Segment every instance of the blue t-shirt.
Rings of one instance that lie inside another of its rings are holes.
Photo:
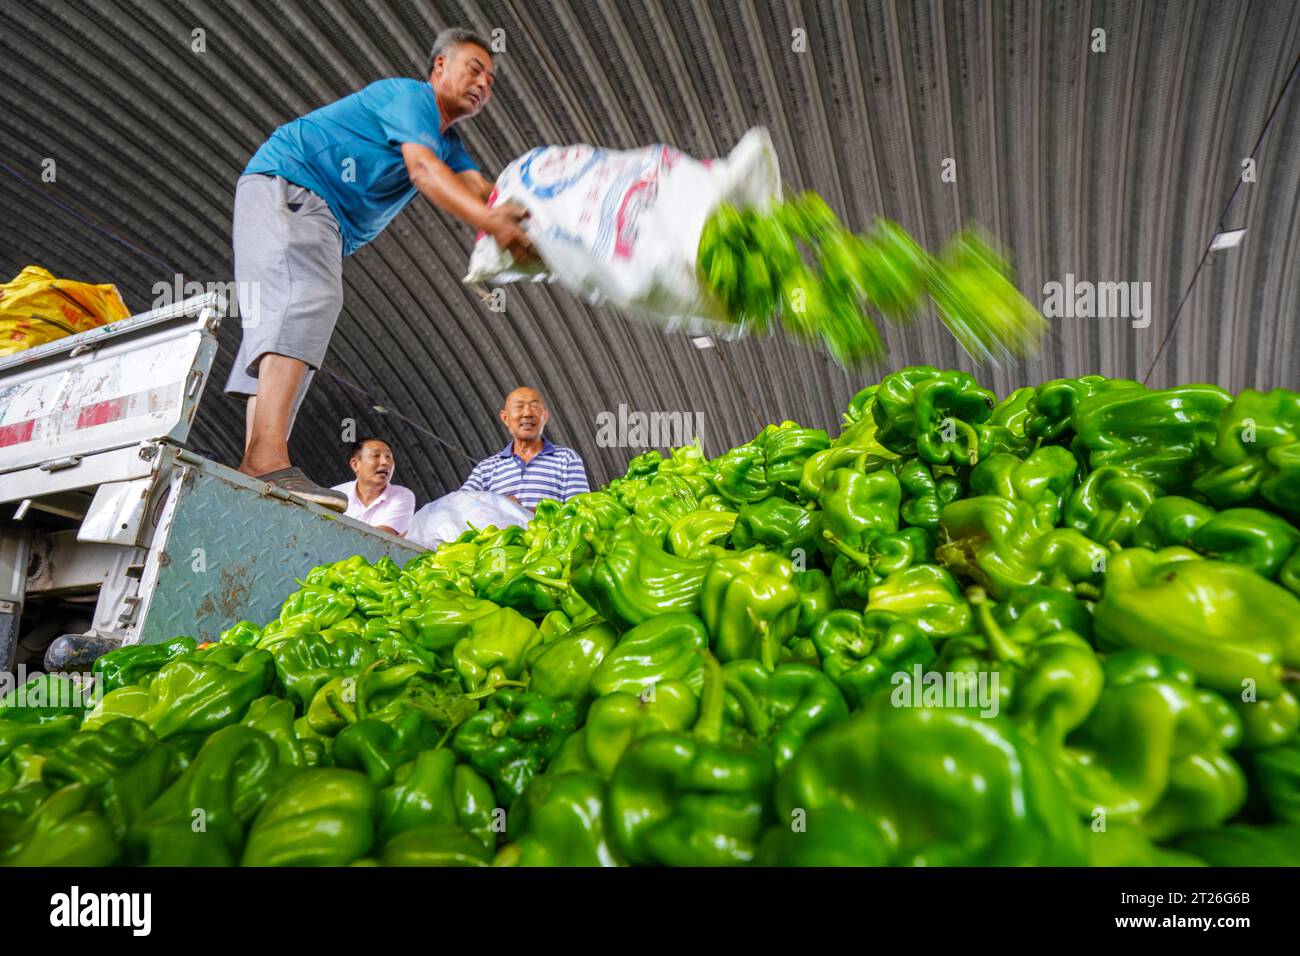
[[[387,78],[375,82],[361,90],[279,127],[253,156],[243,173],[276,175],[315,192],[327,202],[340,226],[345,257],[376,237],[418,192],[410,179],[400,150],[404,143],[417,143],[428,147],[455,172],[477,169],[454,129],[441,133],[440,115],[434,91],[428,82],[407,78]]]

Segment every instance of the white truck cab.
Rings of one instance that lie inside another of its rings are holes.
[[[86,670],[96,656],[123,644],[163,642],[179,635],[210,641],[239,620],[267,623],[310,568],[358,554],[372,561],[386,555],[401,565],[421,550],[404,540],[298,499],[184,447],[209,378],[226,304],[220,293],[210,293],[0,359],[0,669]]]

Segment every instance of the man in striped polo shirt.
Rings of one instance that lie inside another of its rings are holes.
[[[460,489],[466,491],[486,491],[508,496],[532,510],[543,497],[563,502],[576,495],[590,490],[583,462],[577,452],[569,448],[555,445],[542,436],[549,414],[538,390],[521,386],[506,396],[499,417],[512,436],[512,441],[502,451],[478,463]]]

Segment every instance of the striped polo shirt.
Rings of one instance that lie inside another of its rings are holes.
[[[513,441],[500,452],[477,463],[460,490],[483,491],[515,496],[526,508],[534,509],[540,500],[549,498],[562,502],[576,495],[590,490],[583,462],[577,452],[569,448],[555,445],[544,438],[542,450],[527,463],[515,453]]]

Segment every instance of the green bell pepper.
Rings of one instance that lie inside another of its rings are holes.
[[[982,718],[968,709],[894,706],[890,695],[878,694],[854,715],[833,725],[809,741],[781,775],[776,788],[776,818],[785,830],[778,845],[797,850],[806,834],[814,845],[835,842],[859,848],[861,864],[944,866],[993,865],[1083,865],[1085,828],[1072,815],[1068,800],[1044,756],[1004,717]]]
[[[1059,528],[1043,531],[1032,506],[1026,502],[992,495],[982,495],[958,500],[945,507],[941,522],[941,539],[935,550],[936,562],[982,585],[994,597],[1003,598],[1017,587],[1039,584],[1095,595],[1111,552],[1073,528]]]
[[[1033,634],[1030,625],[1022,623],[1015,639],[1002,627],[982,590],[974,587],[967,593],[975,612],[980,634],[955,637],[945,643],[936,670],[947,673],[976,675],[983,672],[998,675],[999,709],[1005,711],[1035,743],[1051,746],[1053,752],[1063,744],[1067,735],[1087,718],[1101,697],[1104,679],[1102,666],[1091,646],[1076,633],[1066,630],[1047,629]]]
[[[817,668],[802,664],[781,664],[772,672],[759,662],[753,659],[732,661],[722,668],[725,689],[724,738],[742,746],[751,740],[761,743],[771,752],[774,768],[779,772],[798,752],[808,738],[822,728],[848,716],[848,710],[843,696],[832,679]]]
[[[1212,691],[1197,688],[1192,673],[1175,658],[1138,651],[1122,651],[1104,659],[1105,688],[1090,716],[1067,740],[1058,757],[1080,813],[1110,823],[1136,823],[1158,843],[1194,830],[1217,826],[1233,816],[1245,802],[1246,786],[1242,770],[1226,752],[1241,744],[1242,725],[1229,704]]]
[[[490,865],[491,853],[481,842],[461,829],[453,826],[425,825],[402,831],[385,844],[380,852],[379,864],[386,867],[473,867]]]
[[[906,568],[890,575],[879,585],[870,589],[867,607],[871,610],[891,611],[911,621],[923,634],[932,639],[939,640],[970,632],[972,624],[971,610],[955,580],[948,571],[935,565],[922,564]]]
[[[1292,518],[1300,518],[1300,437],[1300,393],[1276,387],[1268,393],[1246,388],[1222,411],[1216,424],[1216,439],[1213,446],[1214,466],[1195,480],[1193,488],[1219,506],[1247,501],[1257,496]]]
[[[245,828],[280,782],[276,745],[263,733],[241,725],[223,728],[209,737],[188,767],[170,787],[149,804],[143,805],[129,832],[128,851],[138,861],[147,865],[182,866],[234,866],[244,842]]]
[[[574,628],[573,622],[564,611],[558,609],[548,612],[538,623],[538,628],[542,636],[543,643],[549,643],[560,637]]]
[[[7,719],[0,719],[0,761],[2,761],[19,746],[28,745],[48,748],[57,745],[76,733],[81,722],[76,715],[67,714],[39,723],[32,723]]]
[[[1016,644],[1030,643],[1041,635],[1063,631],[1070,631],[1091,641],[1093,632],[1092,615],[1085,604],[1067,593],[1053,588],[1034,585],[1015,589],[993,609],[994,620]]]
[[[969,496],[995,496],[1028,505],[1033,518],[1029,523],[1037,534],[1046,532],[1056,527],[1060,520],[1063,503],[1073,487],[1078,465],[1073,456],[1065,449],[1055,446],[1047,446],[1035,450],[1022,460],[1014,455],[998,454],[988,457],[971,471],[969,483]]]
[[[496,804],[490,784],[470,766],[457,763],[456,756],[450,749],[431,749],[420,752],[412,761],[398,768],[393,783],[380,792],[378,808],[378,840],[385,844],[398,833],[421,826],[454,826],[474,837],[487,849],[494,849],[496,844]]]
[[[467,693],[477,693],[517,681],[522,677],[527,663],[528,653],[542,642],[542,636],[536,625],[512,608],[501,608],[492,614],[475,620],[471,625],[469,635],[459,640],[453,650],[454,667]]]
[[[1177,849],[1200,859],[1211,866],[1232,867],[1293,867],[1300,866],[1300,823],[1277,823],[1259,826],[1236,824],[1186,837],[1177,844]]]
[[[723,662],[755,657],[771,670],[779,658],[781,646],[796,632],[800,610],[800,594],[794,582],[794,566],[783,557],[757,548],[716,560],[707,573],[701,595],[702,618],[709,630],[714,650]]]
[[[262,638],[262,628],[247,621],[241,621],[221,632],[219,636],[219,642],[249,647],[256,646]],[[184,640],[180,638],[176,640]]]
[[[690,686],[680,680],[663,680],[650,685],[636,694],[620,691],[611,692],[595,699],[588,712],[584,737],[586,756],[593,769],[606,778],[612,775],[621,757],[633,741],[657,733],[674,733],[686,731],[694,725],[699,715],[698,699]]]
[[[88,788],[80,784],[70,784],[53,792],[28,819],[5,841],[6,845],[0,850],[0,866],[35,867],[84,867],[113,865],[120,857],[120,849],[109,822],[92,808],[92,795]]]
[[[699,613],[700,594],[710,563],[671,555],[632,527],[625,525],[606,536],[589,541],[575,553],[571,570],[571,583],[574,589],[612,625],[622,632],[657,615],[672,612]]]
[[[118,719],[92,730],[83,730],[62,742],[47,755],[42,767],[42,779],[45,784],[55,788],[71,783],[84,784],[93,795],[99,808],[112,827],[116,839],[121,840],[142,810],[171,782],[177,771],[177,756],[171,749],[159,745],[159,738],[138,720]]]
[[[819,567],[806,570],[796,570],[793,579],[799,591],[800,608],[796,634],[809,635],[817,622],[838,606],[838,601],[830,579]]]
[[[896,532],[899,527],[902,487],[892,472],[883,470],[867,474],[847,467],[833,470],[827,477],[819,501],[824,511],[824,536],[831,536],[851,546],[860,546],[875,534]]]
[[[1300,729],[1300,700],[1291,690],[1285,689],[1273,699],[1242,700],[1240,696],[1228,698],[1243,723],[1243,746],[1247,748],[1266,748],[1280,745],[1291,739]]]
[[[452,738],[452,748],[475,769],[491,781],[500,804],[507,807],[517,798],[533,777],[542,772],[577,724],[577,714],[573,705],[565,701],[550,700],[537,694],[505,689],[488,697],[484,708],[463,723]]]
[[[732,505],[738,507],[747,503],[759,501],[771,496],[773,489],[766,475],[766,456],[763,448],[753,444],[739,446],[711,460],[710,464],[712,469],[711,481],[716,492]]]
[[[342,631],[327,629],[322,631],[289,639],[276,645],[273,651],[275,670],[288,698],[296,704],[300,711],[305,711],[318,690],[332,678],[357,672],[378,659],[374,646],[364,638]]]
[[[405,710],[416,709],[441,730],[455,727],[477,708],[474,702],[456,688],[429,679],[424,665],[413,663],[394,665],[376,661],[357,674],[333,678],[316,693],[304,716],[307,728],[315,734],[331,738],[348,725],[369,717],[384,719],[400,717]]]
[[[1085,399],[1095,394],[1129,388],[1142,389],[1141,385],[1135,381],[1126,379],[1111,379],[1098,375],[1086,375],[1076,379],[1056,379],[1041,384],[1034,389],[1034,396],[1028,401],[1029,417],[1026,431],[1028,437],[1046,443],[1057,442],[1068,443],[1073,435],[1072,425],[1075,408]]]
[[[828,433],[823,429],[805,428],[792,421],[784,421],[778,426],[770,426],[752,443],[763,448],[764,454],[764,474],[769,484],[797,487],[801,479],[806,462],[813,455],[829,447],[830,443]]]
[[[540,617],[548,612],[559,608],[561,603],[560,593],[568,588],[564,566],[558,558],[547,554],[529,555],[525,552],[520,555],[517,564],[506,560],[499,573],[493,563],[498,561],[500,555],[513,549],[486,549],[479,558],[479,566],[487,563],[490,569],[480,576],[477,569],[473,577],[478,594],[493,603],[512,608],[531,617]]]
[[[1266,819],[1290,823],[1300,823],[1300,738],[1294,737],[1283,744],[1251,752],[1244,757],[1250,782],[1249,792],[1252,802],[1261,808]]]
[[[70,716],[80,719],[88,715],[87,711],[94,699],[91,688],[82,684],[68,675],[60,673],[40,673],[0,698],[0,719],[26,723],[40,723]]]
[[[692,733],[655,733],[633,741],[619,760],[609,784],[605,826],[614,851],[630,863],[681,866],[738,865],[753,862],[764,821],[772,776],[771,757],[761,748],[738,749],[722,743],[725,702],[722,670],[715,657],[708,655],[700,715]]]
[[[195,639],[187,637],[179,637],[165,643],[128,645],[103,655],[95,660],[94,667],[97,688],[102,692],[106,693],[129,684],[138,684],[144,675],[154,673],[176,656],[193,652],[196,648]],[[242,643],[233,639],[230,643]]]
[[[738,513],[733,511],[712,511],[698,510],[676,520],[669,530],[668,543],[670,552],[679,557],[699,559],[703,558],[712,559],[724,553],[726,549],[717,543],[730,535],[738,519]]]
[[[950,474],[936,478],[930,467],[921,458],[899,458],[890,467],[898,479],[903,497],[900,510],[900,514],[903,524],[924,529],[933,535],[937,532],[943,507],[963,495],[964,489],[960,480]]]
[[[95,729],[109,722],[121,718],[140,719],[149,706],[150,696],[147,687],[138,685],[126,685],[104,695],[91,711],[87,713],[81,723],[83,729]],[[141,679],[150,680],[150,676],[146,675]]]
[[[812,637],[825,674],[841,691],[851,707],[856,708],[893,683],[897,674],[903,674],[909,681],[912,668],[919,663],[925,669],[937,659],[934,647],[927,636],[912,622],[893,612],[872,608],[863,613],[847,609],[831,611],[814,626]]]
[[[1134,544],[1154,549],[1172,546],[1184,546],[1209,559],[1227,561],[1245,565],[1264,577],[1281,581],[1281,571],[1300,545],[1300,530],[1284,519],[1263,510],[1252,508],[1231,508],[1217,512],[1187,498],[1171,496],[1156,503],[1139,526],[1134,538]]]
[[[799,558],[806,562],[820,551],[823,514],[774,496],[759,502],[743,504],[734,519],[734,525],[731,535],[731,546],[737,550],[746,550],[755,546],[762,546],[789,559]]]
[[[671,475],[656,475],[646,486],[638,491],[633,499],[632,509],[635,514],[644,518],[659,517],[670,525],[678,519],[698,510],[699,500],[690,483],[683,477]]]
[[[529,690],[545,697],[570,703],[581,713],[585,712],[586,705],[593,694],[592,685],[593,677],[607,656],[619,641],[619,635],[604,621],[594,621],[574,629],[551,643],[534,647],[527,658],[530,675]]]
[[[315,768],[302,771],[291,777],[266,800],[253,822],[241,859],[242,866],[342,866],[365,855],[374,843],[374,820],[377,802],[377,791],[362,773],[334,768]]]
[[[874,423],[863,422],[854,426],[851,432],[846,431],[830,448],[814,454],[807,460],[799,485],[799,496],[806,501],[819,501],[825,492],[831,475],[845,469],[865,474],[894,466],[898,457],[874,441]]]
[[[1112,464],[1153,482],[1166,494],[1180,494],[1190,489],[1194,480],[1208,467],[1219,415],[1233,401],[1227,391],[1212,385],[1186,385],[1168,389],[1122,388],[1092,394],[1078,403],[1071,418],[1079,448],[1086,454],[1091,471]]]
[[[441,654],[452,650],[458,641],[469,635],[471,626],[477,621],[497,612],[499,608],[491,602],[457,592],[441,591],[425,597],[419,605],[406,609],[398,616],[385,618],[388,627],[424,648]]]
[[[837,598],[846,606],[862,609],[869,598],[870,590],[880,584],[890,575],[915,565],[930,564],[933,560],[933,549],[929,534],[924,528],[910,527],[891,533],[879,533],[869,538],[860,549],[851,546],[827,532],[827,540],[838,552],[832,562],[831,584]]]
[[[159,738],[166,740],[181,734],[209,733],[240,720],[253,700],[265,693],[274,677],[274,658],[265,650],[215,643],[210,649],[175,657],[150,677],[146,688],[128,685],[107,694],[87,717],[93,727],[119,716],[135,717],[147,724]]]
[[[1115,466],[1105,466],[1090,473],[1071,494],[1063,513],[1064,524],[1081,532],[1091,539],[1111,547],[1127,545],[1152,505],[1162,493],[1153,482]]]
[[[1105,592],[1095,609],[1094,626],[1100,648],[1136,648],[1154,653],[1175,655],[1191,667],[1200,683],[1234,697],[1253,685],[1257,698],[1270,699],[1282,692],[1282,666],[1300,666],[1300,599],[1241,565],[1224,562],[1198,560],[1195,553],[1174,547],[1158,552],[1130,548],[1110,558]]]
[[[300,739],[294,728],[296,710],[290,701],[271,695],[267,695],[254,700],[243,717],[241,725],[260,731],[273,741],[277,751],[278,764],[283,767],[294,767],[301,768],[320,765],[324,756],[324,749],[319,739],[311,737]]]
[[[972,426],[986,422],[996,404],[993,393],[979,386],[973,377],[960,371],[941,372],[931,366],[913,366],[882,378],[875,395],[873,414],[878,427],[877,439],[883,446],[900,455],[916,455],[929,464],[967,463],[974,465],[979,461],[979,436]]]
[[[440,735],[419,711],[409,710],[390,723],[376,718],[365,718],[349,725],[339,732],[335,738],[331,752],[335,766],[363,772],[369,780],[378,787],[385,787],[392,783],[396,770],[421,751],[438,745]]]
[[[315,629],[330,627],[349,617],[357,607],[356,599],[350,595],[324,587],[304,586],[283,602],[279,617],[281,623],[297,619],[308,619]]]
[[[1023,457],[1030,451],[1033,441],[1027,432],[1033,416],[1030,405],[1035,396],[1035,388],[1023,387],[1014,390],[993,408],[987,421],[974,427],[978,435],[981,458],[994,454],[1009,453]]]
[[[709,634],[703,622],[693,614],[667,613],[650,619],[626,632],[598,667],[592,679],[592,688],[599,698],[620,691],[636,695],[665,681],[682,680],[697,685],[702,663],[699,652],[709,647]]]
[[[551,772],[534,778],[511,809],[509,825],[510,846],[497,858],[497,865],[540,866],[618,866],[620,862],[608,842],[603,824],[606,799],[604,778],[589,771],[559,774]]]

